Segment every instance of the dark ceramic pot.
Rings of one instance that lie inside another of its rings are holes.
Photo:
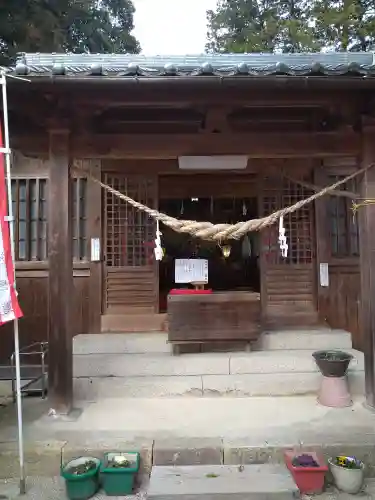
[[[328,377],[344,377],[347,371],[349,364],[353,357],[351,354],[342,351],[336,350],[329,350],[325,351],[317,351],[312,354],[318,367],[323,376]]]

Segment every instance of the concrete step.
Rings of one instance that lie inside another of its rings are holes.
[[[297,495],[299,491],[286,467],[282,465],[263,464],[242,466],[208,465],[176,467],[167,467],[157,466],[152,469],[148,494],[148,500],[219,500],[228,498],[242,500],[293,500]]]
[[[286,351],[276,350],[274,351],[262,351],[246,353],[211,353],[189,354],[174,356],[165,353],[153,354],[96,354],[88,355],[74,354],[73,359],[74,377],[110,377],[183,376],[263,374],[304,373],[319,372],[312,357],[313,350],[296,350]],[[347,352],[353,353],[354,358],[349,366],[351,371],[364,371],[364,358],[362,353],[348,348]]]
[[[316,394],[319,388],[321,379],[320,373],[296,373],[270,374],[214,375],[193,376],[141,377],[118,377],[74,378],[74,396],[76,400],[94,402],[101,399],[116,398],[155,398],[186,397],[240,397],[297,396],[309,394]],[[364,394],[365,382],[364,371],[353,371],[348,374],[350,391],[354,395]]]
[[[351,334],[343,330],[335,330],[324,328],[318,329],[307,329],[271,331],[264,333],[261,337],[259,344],[259,348],[265,350],[299,350],[303,349],[320,350],[326,350],[333,349],[346,350],[352,348],[352,343]]]

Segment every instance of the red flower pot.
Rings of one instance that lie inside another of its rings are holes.
[[[284,456],[286,465],[290,472],[297,486],[302,494],[314,494],[323,492],[325,475],[328,470],[328,466],[326,465],[322,456],[315,452],[307,452],[285,451]],[[309,455],[318,465],[317,467],[303,466],[297,466],[293,465],[294,459],[302,455]]]

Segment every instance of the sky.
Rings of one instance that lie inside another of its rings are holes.
[[[215,8],[217,0],[133,0],[136,11],[134,20],[135,26],[134,34],[142,46],[142,53],[146,55],[172,55],[199,54],[203,53],[205,48],[207,27],[206,16],[206,11]]]

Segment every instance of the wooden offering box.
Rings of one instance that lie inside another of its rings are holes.
[[[257,340],[260,332],[260,319],[261,313],[260,294],[248,291],[233,291],[231,292],[216,292],[205,295],[179,295],[169,294],[168,299],[168,322],[169,328],[168,339],[172,344],[227,342],[238,342],[247,343]]]

